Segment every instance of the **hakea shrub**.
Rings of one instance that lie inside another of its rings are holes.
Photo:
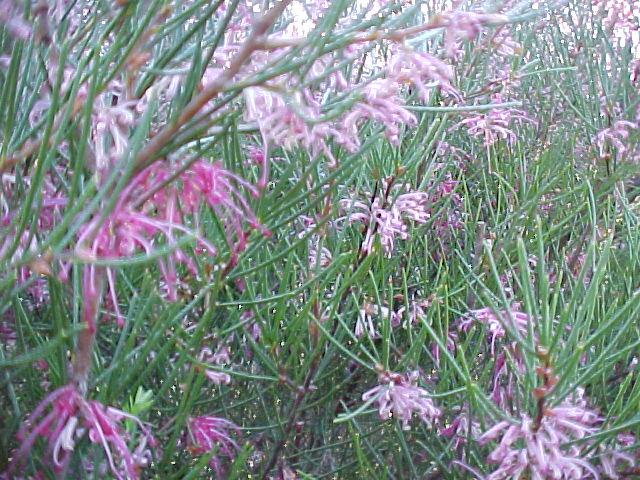
[[[0,0],[0,372],[3,408],[0,466],[2,478],[45,478],[49,468],[57,478],[195,476],[208,464],[207,476],[296,479],[311,475],[361,478],[380,468],[384,477],[516,479],[633,478],[638,472],[638,421],[631,411],[637,398],[636,283],[637,216],[627,207],[626,191],[617,184],[613,203],[607,197],[619,163],[629,168],[638,158],[640,63],[637,58],[638,10],[632,2],[568,2],[308,1],[207,1],[23,2]],[[151,402],[113,408],[136,387],[158,392]],[[544,278],[517,270],[544,262]],[[505,300],[501,308],[478,305],[481,296]],[[603,159],[610,180],[594,177]]]

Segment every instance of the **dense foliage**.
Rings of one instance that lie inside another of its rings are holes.
[[[1,478],[418,478],[539,479],[638,478],[640,474],[640,180],[640,5],[632,0],[511,1],[227,0],[0,0],[0,473]]]

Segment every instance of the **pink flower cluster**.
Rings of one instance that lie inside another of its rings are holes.
[[[599,478],[598,469],[595,465],[596,460],[593,454],[586,454],[590,446],[590,442],[578,442],[587,436],[597,432],[602,419],[596,412],[588,408],[579,391],[577,402],[566,401],[557,406],[545,410],[539,423],[523,414],[520,421],[516,423],[501,421],[485,432],[478,440],[481,445],[499,439],[499,444],[487,457],[488,462],[499,465],[487,478],[487,480],[501,480],[525,476],[534,480]],[[610,455],[602,460],[602,468],[610,478],[617,478],[616,470],[618,466],[626,464],[633,465],[635,460],[629,455],[617,451],[615,455]]]
[[[33,254],[37,253],[37,238],[44,235],[52,229],[61,217],[62,209],[67,205],[67,199],[61,194],[60,189],[52,179],[60,171],[45,177],[42,186],[41,197],[36,224],[37,236],[33,234],[28,230],[23,231],[15,245],[17,230],[14,223],[19,210],[15,203],[16,176],[2,173],[0,189],[0,231],[3,235],[0,239],[0,258],[6,257],[15,262],[20,261],[23,255]],[[22,285],[30,283],[27,289],[36,308],[44,304],[48,298],[48,288],[45,276],[52,275],[51,260],[46,254],[37,257],[27,265],[23,265],[17,268],[16,277],[17,283]],[[21,181],[28,186],[31,182],[30,177],[24,177]]]
[[[176,301],[179,276],[177,265],[182,264],[194,277],[198,273],[194,259],[183,250],[180,243],[186,236],[194,239],[199,250],[212,256],[216,255],[217,248],[186,225],[188,215],[197,226],[201,207],[205,205],[212,209],[224,225],[227,242],[231,249],[230,264],[235,264],[238,255],[246,246],[247,233],[244,228],[244,223],[268,236],[268,231],[259,224],[240,188],[256,197],[259,191],[246,181],[223,168],[220,163],[211,163],[200,159],[179,175],[182,189],[178,188],[177,182],[166,183],[173,173],[160,163],[149,167],[134,177],[122,193],[112,212],[103,220],[99,214],[81,230],[76,249],[76,255],[90,264],[85,270],[84,289],[90,295],[99,296],[99,278],[103,268],[90,263],[95,260],[114,260],[128,258],[140,252],[151,256],[158,247],[160,237],[165,239],[165,246],[169,248],[168,255],[159,258],[158,263],[167,297],[171,301]],[[115,284],[115,269],[106,266],[105,271],[109,287],[110,298],[120,325],[123,319],[118,307]]]
[[[399,194],[395,199],[387,200],[376,197],[370,205],[358,200],[348,199],[340,200],[340,206],[348,214],[344,218],[349,223],[361,223],[367,228],[365,238],[363,242],[363,252],[372,253],[375,237],[379,236],[385,256],[391,257],[395,244],[396,237],[405,240],[409,237],[407,221],[423,224],[427,222],[430,216],[428,209],[429,196],[426,192],[412,191],[405,187],[409,192]]]
[[[619,120],[614,122],[612,126],[598,132],[594,139],[595,142],[598,147],[600,156],[604,158],[607,155],[606,148],[609,144],[617,150],[616,157],[620,161],[629,150],[629,146],[625,142],[629,137],[630,133],[638,129],[638,125],[636,123],[624,120]]]
[[[469,311],[465,316],[458,319],[458,329],[463,332],[467,332],[476,321],[485,325],[490,339],[491,351],[492,357],[495,353],[495,346],[496,340],[504,338],[507,332],[506,325],[522,336],[526,336],[530,318],[526,313],[521,312],[516,309],[504,310],[497,313],[488,307]]]
[[[24,40],[28,40],[32,33],[32,26],[23,20],[21,13],[13,0],[0,0],[0,23],[4,24],[5,27],[10,35],[17,39]]]
[[[140,475],[140,469],[147,466],[151,459],[150,447],[155,447],[155,440],[145,425],[136,417],[121,410],[105,406],[99,402],[87,400],[80,394],[74,386],[69,385],[56,390],[48,395],[31,413],[28,420],[18,432],[18,438],[22,442],[15,454],[7,473],[12,474],[27,457],[38,437],[44,438],[48,444],[48,452],[54,470],[59,473],[65,473],[76,443],[87,433],[90,442],[101,445],[104,451],[110,471],[118,479],[137,479]],[[129,449],[130,436],[121,425],[125,419],[132,420],[138,427],[141,434],[133,451]]]
[[[494,144],[501,139],[505,140],[509,144],[515,143],[517,136],[511,126],[514,122],[520,124],[526,123],[535,124],[535,122],[525,111],[513,108],[509,108],[495,107],[485,113],[472,114],[452,127],[449,131],[453,131],[460,127],[465,127],[470,136],[480,138],[484,140],[484,145],[488,147]],[[497,103],[502,101],[500,95],[494,95],[493,100]]]
[[[384,420],[395,418],[401,421],[404,430],[409,430],[413,414],[417,415],[423,422],[430,426],[441,416],[441,411],[436,407],[427,390],[416,385],[419,375],[416,370],[403,375],[391,372],[380,372],[379,377],[379,385],[369,390],[362,395],[362,401],[375,401],[378,406],[380,418]]]
[[[230,362],[230,354],[229,347],[223,344],[214,354],[210,348],[206,347],[202,349],[199,355],[200,360],[209,364],[216,365],[223,365]],[[228,384],[231,382],[231,378],[229,374],[211,369],[205,369],[205,375],[214,385]]]
[[[371,80],[355,90],[348,101],[342,102],[349,106],[336,109],[325,105],[320,94],[306,87],[301,89],[295,85],[282,82],[247,88],[244,92],[246,107],[245,120],[258,123],[263,138],[265,153],[270,143],[288,149],[299,146],[308,150],[313,156],[324,154],[333,163],[333,156],[327,142],[329,138],[353,153],[360,147],[359,127],[369,119],[383,126],[385,135],[391,143],[398,145],[402,126],[415,126],[417,118],[405,108],[405,103],[400,94],[405,85],[413,86],[423,100],[427,100],[435,87],[459,100],[459,93],[451,84],[453,73],[451,67],[440,60],[426,53],[411,50],[405,47],[398,47],[394,51],[384,73],[384,77]],[[353,88],[344,77],[332,75],[329,79],[328,86],[344,93]],[[322,57],[319,61],[324,66],[328,60]]]
[[[235,432],[239,437],[240,433],[240,428],[232,422],[222,418],[210,416],[202,416],[198,417],[190,417],[187,422],[187,448],[194,455],[203,455],[217,449],[217,453],[213,455],[209,462],[209,466],[214,469],[217,478],[224,478],[224,474],[223,465],[220,456],[230,459],[234,458],[240,449],[239,445],[233,440],[231,432]]]

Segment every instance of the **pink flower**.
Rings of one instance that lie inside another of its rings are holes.
[[[408,237],[408,227],[406,222],[410,221],[421,224],[426,223],[429,218],[429,214],[427,208],[428,196],[426,192],[409,191],[398,195],[395,199],[387,201],[376,197],[370,205],[363,202],[349,199],[344,199],[339,202],[343,210],[349,214],[341,219],[345,219],[350,223],[361,223],[368,227],[363,244],[363,252],[371,253],[376,235],[380,238],[384,253],[390,257],[394,249],[396,236],[405,241]]]
[[[223,365],[230,362],[229,348],[226,346],[222,346],[214,353],[207,347],[203,348],[200,353],[199,358],[202,362],[218,365]],[[231,383],[231,378],[229,374],[215,370],[209,369],[205,369],[205,375],[210,381],[216,385],[227,384]]]
[[[379,307],[375,304],[366,302],[359,311],[354,332],[355,336],[359,338],[366,334],[372,339],[380,338],[380,335],[374,324],[374,317],[386,318],[391,316],[391,320],[392,326],[398,323],[398,318],[397,314],[387,307],[383,306]]]
[[[595,137],[594,140],[598,147],[600,156],[604,157],[606,153],[606,146],[610,145],[616,148],[617,152],[616,159],[621,160],[629,148],[625,143],[631,132],[637,129],[638,125],[632,122],[623,120],[619,120],[614,122],[612,127],[601,130]]]
[[[620,474],[621,471],[635,467],[637,465],[638,453],[636,448],[634,457],[633,451],[635,450],[628,448],[636,442],[634,434],[628,434],[622,434],[618,435],[614,442],[610,445],[600,444],[598,449],[599,451],[599,458],[600,464],[598,470],[607,478],[617,480],[625,477]]]
[[[138,106],[139,101],[129,101],[111,105],[111,95],[104,95],[95,100],[92,118],[93,129],[92,133],[97,170],[102,174],[118,162],[126,152],[129,145],[129,136],[131,128],[136,124],[136,116],[134,108]],[[120,98],[123,94],[118,91],[112,95]]]
[[[499,422],[477,439],[481,445],[500,438],[500,444],[487,456],[487,462],[497,464],[498,468],[488,476],[486,480],[495,480],[520,477],[526,475],[533,480],[572,478],[579,479],[592,477],[599,478],[596,469],[584,454],[585,444],[575,443],[565,445],[597,432],[596,425],[602,420],[596,413],[589,409],[583,401],[579,400],[575,403],[565,401],[560,405],[545,411],[539,425],[524,413],[519,423]]]
[[[395,313],[395,325],[393,326],[398,326],[402,323],[407,326],[418,323],[420,319],[426,315],[426,309],[430,307],[433,301],[433,297],[427,298],[415,298],[408,302],[408,307],[403,304]]]
[[[324,122],[316,120],[321,116],[321,105],[314,97],[312,92],[307,89],[285,93],[282,89],[259,87],[249,87],[244,92],[246,106],[245,115],[245,120],[258,123],[263,139],[265,155],[263,172],[259,186],[264,187],[268,179],[268,172],[267,168],[269,163],[267,152],[270,143],[289,150],[296,146],[307,149],[313,157],[323,153],[333,162],[333,156],[325,141],[334,136],[341,144],[347,140],[330,122]]]
[[[0,227],[4,233],[0,238],[0,257],[9,258],[13,261],[18,261],[24,256],[38,252],[37,237],[28,230],[23,231],[16,245],[14,245],[16,232],[14,222],[16,216],[20,209],[16,204],[18,200],[15,195],[16,189],[16,175],[2,174],[0,189]],[[58,181],[54,180],[61,171],[47,173],[42,183],[41,197],[36,225],[38,235],[45,235],[54,227],[61,217],[61,213],[68,201],[60,192],[61,188]],[[30,294],[33,305],[36,309],[48,302],[48,283],[45,277],[53,274],[50,255],[37,255],[28,265],[21,266],[16,269],[16,279],[18,284],[26,285],[26,291]],[[31,177],[24,177],[20,180],[27,185],[31,185]]]
[[[504,346],[500,352],[496,356],[492,351],[491,355],[493,362],[493,367],[491,385],[491,393],[490,397],[496,405],[504,409],[507,409],[514,396],[518,378],[510,368],[507,362],[507,352],[510,352],[510,357],[517,373],[521,375],[525,373],[525,365],[522,356],[517,348],[517,344],[515,342],[508,346]]]
[[[522,110],[511,108],[507,108],[495,107],[485,113],[472,114],[449,129],[449,132],[461,126],[466,127],[470,136],[483,138],[485,146],[490,146],[502,139],[507,141],[507,143],[512,144],[516,141],[517,135],[509,126],[514,122],[521,124],[526,123],[535,124],[535,121],[531,118]],[[501,101],[501,97],[497,95],[492,99],[497,103]]]
[[[446,438],[453,439],[453,448],[457,450],[460,446],[465,444],[470,440],[476,440],[481,434],[480,424],[469,415],[468,411],[468,407],[466,407],[454,417],[449,426],[444,428],[439,428],[439,433]]]
[[[386,420],[394,417],[401,421],[404,430],[409,430],[412,417],[414,413],[425,423],[430,426],[440,417],[441,412],[434,404],[426,390],[417,386],[416,383],[419,376],[418,372],[414,371],[403,375],[390,372],[379,373],[379,385],[362,394],[362,400],[366,402],[373,400],[378,404],[380,419]]]
[[[425,102],[429,100],[433,88],[438,87],[444,92],[459,100],[461,95],[451,84],[453,77],[453,68],[441,60],[427,53],[412,50],[405,48],[399,48],[392,56],[387,68],[387,78],[391,79],[399,85],[409,84],[415,87],[420,98]]]
[[[522,48],[521,44],[513,39],[510,33],[506,28],[501,28],[492,40],[492,43],[495,48],[495,54],[508,60],[512,57],[520,52]]]
[[[458,40],[464,40],[470,41],[475,39],[481,31],[484,20],[484,15],[473,12],[467,12],[457,11],[444,14],[445,24],[444,44],[447,55],[451,58],[456,58],[459,53]]]
[[[399,145],[401,126],[413,126],[417,124],[417,118],[405,108],[404,104],[399,95],[399,86],[394,79],[378,79],[369,83],[363,88],[361,98],[342,119],[339,130],[345,134],[340,138],[344,140],[341,144],[350,151],[355,151],[360,147],[359,132],[359,126],[366,120],[374,121],[384,126],[384,134],[392,144]]]
[[[505,322],[517,333],[522,336],[526,336],[530,319],[528,315],[515,309],[506,310],[496,313],[488,307],[469,311],[465,316],[458,319],[458,329],[463,332],[467,332],[476,321],[487,326],[488,335],[490,336],[491,351],[492,357],[495,352],[495,343],[497,339],[501,339],[505,337],[507,330],[505,327]]]
[[[326,268],[332,262],[332,254],[329,249],[321,245],[321,238],[320,231],[309,235],[310,232],[318,228],[315,219],[303,215],[299,217],[303,224],[303,230],[297,234],[297,238],[301,239],[308,235],[308,260],[309,270],[313,271],[320,267],[320,269]]]
[[[223,225],[226,241],[231,250],[229,264],[235,264],[238,254],[246,247],[247,235],[244,224],[266,235],[270,234],[258,221],[243,194],[243,189],[255,197],[259,194],[258,190],[242,178],[227,171],[218,163],[209,163],[199,159],[177,178],[183,184],[180,190],[175,183],[163,185],[172,174],[164,165],[156,164],[140,172],[121,193],[113,211],[102,221],[99,215],[81,229],[75,253],[90,264],[86,269],[84,291],[99,295],[97,278],[105,275],[108,283],[110,299],[120,325],[124,320],[119,310],[115,286],[115,270],[110,267],[100,267],[90,263],[94,260],[113,260],[127,258],[140,253],[152,255],[156,249],[160,239],[164,238],[169,253],[157,261],[163,280],[163,286],[170,301],[176,301],[179,281],[178,265],[183,265],[195,278],[198,273],[194,260],[178,246],[178,242],[186,237],[194,238],[197,253],[208,253],[211,258],[217,254],[217,248],[189,227],[185,214],[196,224],[202,207],[207,206],[213,210]]]
[[[219,456],[225,457],[231,460],[235,457],[240,448],[236,442],[232,439],[230,431],[235,431],[237,435],[240,435],[240,428],[232,422],[225,419],[211,416],[201,416],[199,417],[190,417],[187,422],[188,437],[187,442],[189,451],[194,455],[201,455],[206,454],[217,448],[217,453],[210,459],[209,464],[215,471],[218,478],[224,478],[221,460]]]
[[[28,40],[32,32],[32,27],[22,19],[22,15],[12,0],[2,0],[0,3],[0,23],[4,24],[7,31],[10,35],[17,39],[24,40]]]
[[[113,475],[118,479],[135,479],[140,477],[140,469],[148,464],[150,452],[146,446],[155,447],[155,441],[146,426],[136,417],[123,411],[110,407],[106,407],[99,402],[86,400],[73,386],[69,385],[56,390],[50,394],[36,407],[18,433],[18,437],[22,442],[9,467],[9,473],[13,472],[28,455],[38,437],[46,439],[53,468],[58,472],[65,472],[77,441],[87,432],[91,442],[101,445],[106,456],[108,465]],[[129,435],[120,425],[125,418],[136,423],[142,434],[133,453],[128,446]]]

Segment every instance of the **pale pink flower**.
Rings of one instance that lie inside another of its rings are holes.
[[[380,318],[382,319],[390,317],[392,326],[398,322],[398,318],[397,314],[387,307],[365,302],[363,306],[359,311],[354,332],[355,336],[359,338],[366,334],[368,336],[373,339],[379,338],[380,335],[374,323],[374,318]]]
[[[603,23],[604,27],[617,35],[611,35],[612,41],[617,36],[630,36],[633,31],[638,31],[640,28],[638,17],[637,4],[634,0],[594,0],[593,7],[598,10],[601,15],[604,15]]]
[[[220,347],[214,354],[210,348],[206,347],[201,350],[198,359],[205,363],[221,366],[230,363],[230,354],[228,346],[225,345]],[[229,374],[215,370],[209,369],[205,369],[205,375],[214,385],[229,384],[231,381],[231,377]]]
[[[597,413],[589,409],[581,399],[574,403],[566,401],[558,406],[545,410],[539,425],[524,413],[519,423],[499,422],[477,439],[481,445],[500,438],[500,444],[487,456],[487,462],[498,464],[498,468],[485,478],[488,480],[499,480],[519,477],[526,475],[533,480],[599,478],[591,459],[583,454],[586,445],[578,443],[567,444],[597,432],[596,425],[602,420]]]
[[[403,47],[399,49],[392,55],[386,70],[387,77],[400,85],[412,85],[417,91],[420,98],[424,101],[429,101],[432,90],[436,87],[455,98],[460,100],[460,93],[451,84],[453,77],[453,68],[441,60],[427,53],[411,50]]]
[[[268,179],[268,145],[271,143],[289,150],[297,146],[307,149],[313,157],[323,153],[333,162],[333,155],[325,142],[331,137],[335,137],[339,143],[347,142],[346,137],[329,122],[323,122],[316,120],[321,116],[320,104],[308,89],[285,93],[281,89],[261,87],[251,87],[244,90],[246,108],[245,113],[245,120],[258,123],[263,138],[265,157],[263,172],[259,185],[261,187],[265,186]]]
[[[210,459],[209,463],[210,467],[214,469],[218,478],[224,478],[224,472],[222,462],[220,456],[233,460],[240,449],[239,445],[232,438],[232,431],[240,436],[240,428],[232,422],[222,418],[210,416],[202,416],[198,417],[190,417],[187,421],[187,447],[191,454],[200,456],[208,453],[217,448],[217,453]]]
[[[638,464],[638,449],[631,448],[636,442],[636,438],[634,434],[630,433],[620,433],[611,444],[600,444],[598,448],[598,455],[599,463],[598,471],[606,477],[615,480],[626,478],[620,472],[633,468]]]
[[[408,308],[404,303],[395,313],[395,317],[394,319],[396,324],[393,326],[398,326],[403,322],[407,327],[410,325],[417,324],[421,318],[425,317],[427,308],[431,306],[432,302],[432,298],[416,298],[409,301]]]
[[[441,416],[441,411],[436,407],[427,390],[416,385],[419,376],[418,372],[414,371],[403,375],[398,373],[384,372],[379,374],[379,385],[369,390],[362,395],[362,401],[375,401],[378,406],[380,418],[384,420],[396,418],[401,422],[404,430],[409,430],[412,417],[414,413],[425,423],[430,426]]]
[[[488,307],[469,311],[466,315],[458,319],[458,329],[463,332],[467,332],[476,321],[485,325],[490,339],[491,351],[492,357],[495,352],[495,346],[496,340],[504,338],[507,332],[505,324],[510,326],[516,333],[522,336],[526,336],[530,319],[529,315],[516,309],[504,310],[496,313]]]
[[[604,129],[597,133],[594,139],[595,142],[598,147],[600,156],[603,157],[606,155],[606,146],[609,145],[616,148],[617,152],[616,156],[618,160],[622,159],[625,153],[629,150],[629,146],[625,143],[632,131],[638,130],[638,125],[632,122],[623,120],[618,120],[613,123],[612,127]]]
[[[377,79],[367,84],[362,90],[360,99],[342,118],[338,131],[343,132],[337,141],[350,151],[355,151],[360,147],[359,126],[368,119],[384,126],[384,135],[393,145],[398,145],[400,141],[400,134],[402,126],[413,126],[417,124],[417,118],[405,108],[404,102],[399,95],[399,85],[394,79]]]
[[[318,233],[313,233],[308,238],[308,256],[307,256],[309,268],[311,270],[315,270],[319,267],[322,269],[330,265],[332,258],[332,252],[326,247],[321,245],[321,235]],[[303,215],[299,217],[303,224],[303,230],[297,234],[297,238],[303,238],[309,234],[312,231],[317,229],[316,221],[310,217]]]
[[[94,103],[92,119],[92,129],[93,147],[97,170],[103,175],[121,159],[128,149],[130,131],[136,125],[137,115],[135,108],[140,102],[134,101],[122,102],[112,105],[111,100],[111,95],[101,95]]]
[[[484,15],[473,12],[468,12],[456,11],[444,14],[445,29],[444,38],[444,45],[447,56],[451,58],[455,58],[459,55],[460,49],[457,43],[461,40],[473,41],[481,31],[485,19]]]
[[[495,54],[501,57],[504,57],[508,60],[522,50],[521,44],[513,39],[508,29],[503,28],[493,37],[492,42]]]
[[[22,14],[12,0],[2,0],[0,3],[0,23],[4,24],[7,31],[10,35],[17,39],[24,40],[28,40],[32,33],[32,27],[22,19]]]
[[[386,201],[376,197],[370,205],[361,201],[346,199],[340,200],[340,206],[348,215],[340,219],[346,219],[348,223],[360,223],[368,227],[363,242],[363,251],[371,254],[375,237],[379,236],[384,253],[390,258],[394,249],[396,236],[405,241],[408,237],[408,226],[406,222],[410,221],[420,224],[426,223],[430,216],[427,209],[428,197],[427,192],[410,191],[398,195],[393,199]]]
[[[520,124],[527,123],[535,124],[535,121],[528,116],[524,111],[513,108],[506,108],[496,107],[485,113],[472,114],[455,125],[449,131],[455,130],[458,127],[462,126],[466,127],[469,134],[474,137],[479,137],[483,139],[485,146],[490,146],[502,139],[511,144],[515,143],[517,135],[510,127],[513,122]]]
[[[107,407],[96,401],[86,400],[74,386],[69,385],[53,391],[36,407],[18,433],[18,437],[21,443],[9,467],[10,475],[27,457],[38,437],[46,439],[48,446],[48,453],[54,470],[61,473],[66,469],[77,441],[87,433],[91,442],[101,445],[106,456],[109,469],[117,479],[135,479],[140,477],[140,469],[149,463],[150,454],[149,447],[155,447],[155,441],[149,430],[137,417],[118,409]],[[121,424],[125,419],[132,420],[139,427],[141,436],[138,440],[134,451],[130,450],[128,444],[130,436]]]

